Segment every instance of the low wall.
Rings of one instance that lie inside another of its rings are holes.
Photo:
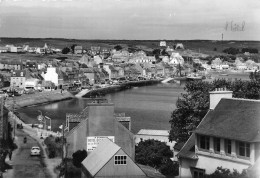
[[[151,85],[162,82],[160,81],[162,80],[147,80],[143,81],[133,81],[123,84],[110,86],[108,87],[91,90],[85,95],[83,97],[100,96],[110,93],[123,90],[132,88],[133,87],[145,86],[150,85]]]
[[[41,104],[54,102],[69,99],[74,98],[74,96],[70,93],[66,91],[61,92],[60,90],[55,90],[53,91],[43,92],[35,94],[24,95],[12,98],[12,97],[7,99],[5,103],[5,105],[8,109],[12,109],[13,105],[14,107],[14,109],[19,109],[18,108],[36,105],[40,105]]]

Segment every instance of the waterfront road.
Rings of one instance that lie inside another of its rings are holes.
[[[37,141],[31,137],[26,133],[22,130],[17,129],[16,132],[16,136],[15,143],[17,143],[18,147],[18,149],[14,150],[13,153],[13,157],[10,161],[8,156],[7,155],[6,162],[11,165],[12,165],[13,169],[9,169],[8,171],[3,174],[4,178],[47,178],[51,177],[45,165],[44,160],[44,153],[40,156],[30,156],[30,150],[32,146],[39,146]],[[23,143],[23,138],[27,136],[27,143]]]

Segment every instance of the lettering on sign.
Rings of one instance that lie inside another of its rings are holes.
[[[115,137],[113,136],[93,136],[95,137],[91,136],[93,137],[87,137],[87,151],[92,151],[98,146],[99,142],[106,138],[107,138],[113,142],[115,141]]]
[[[227,31],[237,32],[238,31],[245,31],[245,21],[239,22],[240,23],[231,21],[230,22],[226,22],[224,29]]]

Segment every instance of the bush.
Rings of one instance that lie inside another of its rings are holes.
[[[87,157],[87,153],[86,150],[80,150],[76,151],[76,152],[72,154],[73,159],[72,160],[73,164],[75,167],[80,168],[81,166],[81,162]]]
[[[223,52],[229,54],[235,55],[239,53],[239,49],[230,47],[231,48],[224,49]]]
[[[206,176],[206,178],[249,178],[245,170],[242,171],[242,173],[239,173],[235,168],[232,173],[229,169],[223,168],[222,169],[222,165],[221,167],[217,167],[216,171],[215,172],[211,174]]]

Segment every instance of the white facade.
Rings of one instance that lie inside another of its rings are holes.
[[[47,68],[47,70],[46,74],[43,75],[44,80],[46,81],[50,81],[56,85],[54,86],[58,86],[58,74],[56,72],[56,68],[52,67],[48,67],[50,68]]]

